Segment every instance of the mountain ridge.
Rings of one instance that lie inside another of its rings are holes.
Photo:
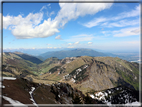
[[[57,57],[58,59],[62,59],[68,57],[84,56],[95,56],[93,57],[98,56],[106,56],[108,55],[103,53],[90,49],[82,48],[79,48],[75,49],[65,50],[57,51],[47,52],[38,56],[43,57],[44,57],[43,60],[44,60],[51,57]]]
[[[85,90],[89,88],[98,90],[99,89],[114,88],[112,87],[117,86],[123,84],[127,85],[127,83],[130,84],[136,88],[134,89],[138,89],[138,83],[139,73],[138,74],[139,70],[138,71],[139,65],[136,63],[132,63],[121,59],[117,57],[92,57],[88,56],[72,57],[67,57],[63,59],[59,59],[55,57],[52,57],[47,59],[41,63],[37,64],[24,59],[22,59],[23,55],[22,57],[16,54],[9,53],[6,57],[4,54],[3,72],[4,70],[3,74],[6,76],[7,75],[18,76],[26,78],[29,80],[35,81],[50,82],[59,82],[57,81],[63,82],[67,82],[74,85],[76,87],[80,87],[81,90]],[[135,78],[133,82],[131,82],[131,78]],[[93,75],[94,76],[96,77],[94,79]],[[99,78],[103,78],[102,80]],[[88,86],[91,85],[92,83],[92,86]],[[102,85],[100,84],[104,84],[104,85]],[[109,84],[107,85],[105,85],[105,84]],[[30,75],[27,74],[29,73]]]

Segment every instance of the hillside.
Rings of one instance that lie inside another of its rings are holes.
[[[52,57],[47,59],[43,62],[39,64],[34,63],[30,61],[24,59],[21,56],[14,53],[5,53],[3,56],[4,61],[3,66],[3,75],[6,76],[18,76],[27,78],[30,80],[37,82],[46,83],[63,82],[67,82],[71,84],[72,84],[72,86],[84,91],[85,92],[92,89],[97,90],[101,90],[116,87],[114,86],[125,85],[133,87],[137,90],[139,89],[139,65],[138,63],[130,62],[121,59],[117,57],[113,58],[114,57],[92,57],[88,56],[74,57],[67,57],[63,59],[59,59],[55,57]],[[131,80],[134,78],[133,82]]]
[[[4,54],[3,52],[3,59],[2,70],[4,71],[3,74],[5,76],[24,76],[28,75],[32,74],[30,75],[35,75],[37,72],[37,64],[42,62],[41,60],[33,56],[17,52],[13,53],[9,52],[5,52]]]
[[[100,56],[106,56],[108,55],[100,52],[98,52],[96,51],[91,49],[87,49],[83,48],[85,49],[81,48],[76,48],[78,49],[69,50],[65,50],[57,51],[47,52],[43,54],[39,55],[39,56],[43,58],[43,60],[44,60],[51,57],[57,57],[58,59],[62,59],[67,57],[71,57],[84,56],[91,56],[95,57]]]
[[[138,91],[135,90],[125,86],[121,86],[104,90],[98,92],[94,91],[93,90],[84,94],[80,91],[75,88],[71,87],[72,86],[67,83],[61,83],[59,82],[54,84],[48,85],[50,84],[44,84],[34,83],[22,78],[3,77],[3,82],[2,86],[3,92],[2,97],[0,94],[0,96],[2,99],[1,107],[2,106],[6,106],[5,103],[8,106],[29,106],[30,103],[30,106],[44,106],[39,104],[58,104],[58,106],[64,106],[61,104],[72,104],[73,107],[73,104],[103,104],[103,106],[110,106],[113,104],[124,104],[128,106],[140,106],[139,99],[138,95],[139,95]]]
[[[69,84],[65,83],[58,83],[50,85],[46,84],[48,85],[42,84],[34,83],[22,78],[19,79],[15,78],[5,78],[4,76],[3,85],[3,92],[2,103],[5,104],[9,104],[15,106],[17,105],[15,104],[20,104],[17,106],[28,106],[25,104],[32,104],[32,106],[37,106],[37,104],[85,104],[88,102],[91,104],[104,104],[103,102],[96,99],[93,99],[90,97],[89,96],[87,97],[80,91],[71,87]]]
[[[3,63],[2,70],[3,76],[21,78],[26,79],[26,80],[34,83],[47,84],[54,84],[59,82],[66,83],[70,85],[78,90],[82,91],[83,95],[84,94],[88,92],[95,91],[95,92],[105,90],[116,87],[120,86],[124,86],[129,88],[133,90],[139,90],[139,64],[134,62],[129,62],[125,60],[123,60],[117,57],[95,57],[85,56],[71,57],[67,57],[63,59],[59,59],[55,57],[53,57],[49,58],[42,62],[38,64],[32,62],[22,57],[21,56],[14,53],[4,53],[3,58]]]
[[[41,75],[41,78],[45,79],[43,80],[49,79],[47,80],[66,82],[67,82],[73,85],[72,86],[76,87],[79,89],[84,91],[85,92],[88,90],[94,89],[95,90],[101,90],[116,87],[114,86],[125,85],[129,87],[134,88],[137,90],[139,89],[139,64],[137,63],[131,63],[124,60],[118,58],[106,57],[93,57],[84,56],[80,57],[73,58],[75,59],[73,60],[72,61],[70,57],[67,62],[63,64],[60,62],[56,62],[53,67],[48,72]],[[62,59],[61,61],[65,60],[66,59]],[[133,80],[133,81],[130,80],[134,79]]]

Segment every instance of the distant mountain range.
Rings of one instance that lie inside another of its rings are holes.
[[[92,49],[81,48],[78,48],[74,49],[67,49],[58,51],[54,51],[46,52],[42,54],[41,54],[38,56],[36,57],[42,60],[44,60],[51,57],[56,57],[60,59],[62,59],[68,57],[84,56],[88,56],[97,57],[101,56],[106,57],[106,56],[113,57],[118,57],[124,60],[130,61],[131,63],[131,61],[134,62],[141,63],[139,55],[139,53],[116,53],[112,54],[114,53],[105,52],[101,51],[101,53],[98,49],[97,51]]]
[[[84,55],[89,56],[95,56],[93,57],[99,56],[103,56],[118,57],[125,60],[130,61],[134,61],[140,63],[141,63],[139,55],[139,52],[126,52],[128,51],[124,52],[115,52],[103,50],[95,49],[79,48],[72,48],[74,49],[67,48],[61,49],[63,48],[55,49],[49,49],[45,48],[37,49],[26,49],[20,48],[22,49],[4,49],[3,52],[20,52],[31,55],[35,56],[40,59],[43,60],[44,60],[51,57],[56,57],[60,59],[62,59],[66,57],[76,56],[80,56]]]
[[[111,54],[107,54],[100,52],[90,49],[81,48],[77,48],[77,49],[68,50],[54,51],[44,53],[38,56],[40,58],[44,60],[51,57],[57,57],[58,59],[62,59],[67,57],[71,57],[84,56],[90,56],[94,57],[103,56],[111,56],[109,55],[114,56],[116,55]]]

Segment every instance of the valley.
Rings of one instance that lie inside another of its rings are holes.
[[[139,77],[141,77],[139,74],[139,64],[135,62],[129,62],[125,60],[121,59],[117,57],[102,56],[102,55],[94,57],[95,56],[79,56],[79,53],[75,56],[67,57],[60,59],[56,57],[51,57],[44,60],[38,58],[27,54],[15,52],[7,52],[3,53],[2,76],[5,77],[12,77],[17,79],[15,80],[3,80],[3,85],[7,88],[7,84],[13,84],[13,89],[21,90],[21,93],[27,93],[25,97],[29,100],[25,101],[18,101],[24,104],[33,104],[32,99],[31,101],[29,92],[33,89],[33,94],[34,104],[92,104],[125,104],[134,102],[139,101]],[[94,97],[95,93],[100,92],[110,92],[106,90],[113,90],[115,94],[109,95],[114,97],[107,97],[100,99]],[[3,88],[3,94],[5,97],[9,97],[13,99],[18,100],[18,96],[14,98],[11,92],[6,88]],[[129,97],[130,95],[129,101],[124,102],[120,101],[116,102],[116,96],[121,96],[123,100],[127,92]],[[47,94],[47,90],[50,95],[44,95],[45,91]],[[7,101],[3,100],[3,102],[5,105]],[[124,89],[126,90],[123,96]],[[88,98],[89,100],[84,100]],[[18,85],[15,84],[22,84]]]

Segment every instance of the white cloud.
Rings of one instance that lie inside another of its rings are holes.
[[[107,27],[114,27],[112,26],[117,27],[121,27],[130,25],[134,25],[139,24],[139,20],[138,19],[136,20],[132,20],[132,23],[131,21],[123,20],[119,21],[119,22],[116,20],[119,20],[124,18],[135,17],[140,15],[140,5],[139,5],[135,7],[135,9],[128,12],[125,12],[121,13],[114,17],[106,17],[108,18],[103,17],[95,18],[92,20],[86,23],[82,24],[84,26],[90,28],[95,26],[100,25]],[[117,21],[113,23],[108,23],[109,21]]]
[[[116,31],[113,31],[114,35],[112,36],[117,37],[122,37],[129,36],[140,35],[140,28],[138,27],[135,27],[131,28],[127,28]]]
[[[79,16],[83,16],[82,17],[88,14],[93,15],[98,12],[111,7],[112,3],[59,3],[61,9],[60,10],[55,18],[56,19],[51,20],[51,18],[47,18],[49,19],[43,21],[43,23],[40,22],[43,20],[43,13],[41,12],[33,14],[34,13],[30,13],[25,17],[24,17],[21,15],[16,16],[12,16],[6,15],[8,16],[3,16],[3,23],[4,29],[8,29],[12,31],[12,33],[16,38],[21,39],[35,38],[39,38],[48,37],[54,35],[54,34],[59,32],[59,28],[64,26],[67,22],[73,19],[77,19]],[[41,11],[47,7],[42,6]],[[55,12],[51,12],[50,15],[53,15],[54,13]],[[91,40],[87,38],[86,36],[86,39],[89,40]],[[50,4],[46,5],[49,6],[50,6]],[[85,37],[83,38],[84,40],[85,38]],[[76,38],[79,39],[81,38]]]
[[[54,38],[56,39],[62,39],[61,36],[62,35],[59,35]]]
[[[121,27],[130,26],[139,25],[140,24],[140,20],[138,19],[134,20],[128,20],[130,21],[126,20],[122,20],[112,23],[107,23],[105,26],[104,24],[101,26],[112,27]]]
[[[78,42],[73,43],[76,45],[80,43]]]
[[[34,13],[36,14],[30,13],[24,18],[23,19],[22,15],[19,15],[15,17],[7,15],[8,16],[3,16],[3,28],[6,29],[10,26],[13,26],[13,28],[18,25],[22,25],[26,24],[27,25],[32,25],[34,27],[40,23],[42,19],[43,15],[43,13],[41,12],[39,13]]]
[[[48,49],[52,49],[54,47],[47,47]]]
[[[73,44],[72,43],[68,43],[69,46]]]
[[[50,17],[51,16],[56,13],[53,11],[50,13]]]
[[[85,26],[89,28],[94,27],[92,26],[96,26],[101,22],[103,22],[107,20],[106,18],[96,18],[91,21],[87,23],[83,24],[83,26]]]
[[[39,13],[34,13],[36,14],[31,13],[27,16],[25,17],[21,17],[23,16],[19,15],[15,17],[7,15],[8,16],[3,16],[3,24],[4,22],[3,26],[5,30],[6,29],[8,28],[12,30],[12,33],[16,38],[21,39],[33,38],[46,37],[51,36],[60,31],[57,29],[58,25],[56,21],[51,20],[51,18],[49,18],[46,20],[41,24],[39,23],[42,21],[43,13],[41,12]]]
[[[46,8],[48,7],[44,6],[39,10],[42,11],[44,9],[48,9]]]
[[[135,9],[128,12],[124,12],[119,14],[117,17],[113,17],[114,20],[116,20],[124,18],[133,17],[141,15],[140,14],[140,5],[139,5],[135,7]]]
[[[64,26],[67,22],[73,19],[76,19],[80,16],[84,16],[88,14],[93,15],[98,12],[111,7],[112,3],[71,3],[73,4],[67,3],[59,3],[61,9],[55,19],[56,20],[57,20],[62,23],[61,24],[60,26]]]
[[[88,44],[92,44],[92,42],[88,42]]]
[[[48,6],[52,5],[50,4],[46,5]]]
[[[83,41],[90,41],[95,37],[93,35],[81,34],[80,35],[72,36],[71,38],[63,40],[69,42]]]
[[[44,20],[44,22],[38,26],[37,25],[34,29],[33,27],[30,23],[29,25],[24,24],[15,26],[15,29],[12,30],[12,34],[15,36],[16,36],[16,38],[20,39],[24,38],[22,39],[33,38],[39,38],[48,37],[53,35],[58,32],[59,32],[57,28],[57,22],[53,21],[49,18],[48,20]]]

